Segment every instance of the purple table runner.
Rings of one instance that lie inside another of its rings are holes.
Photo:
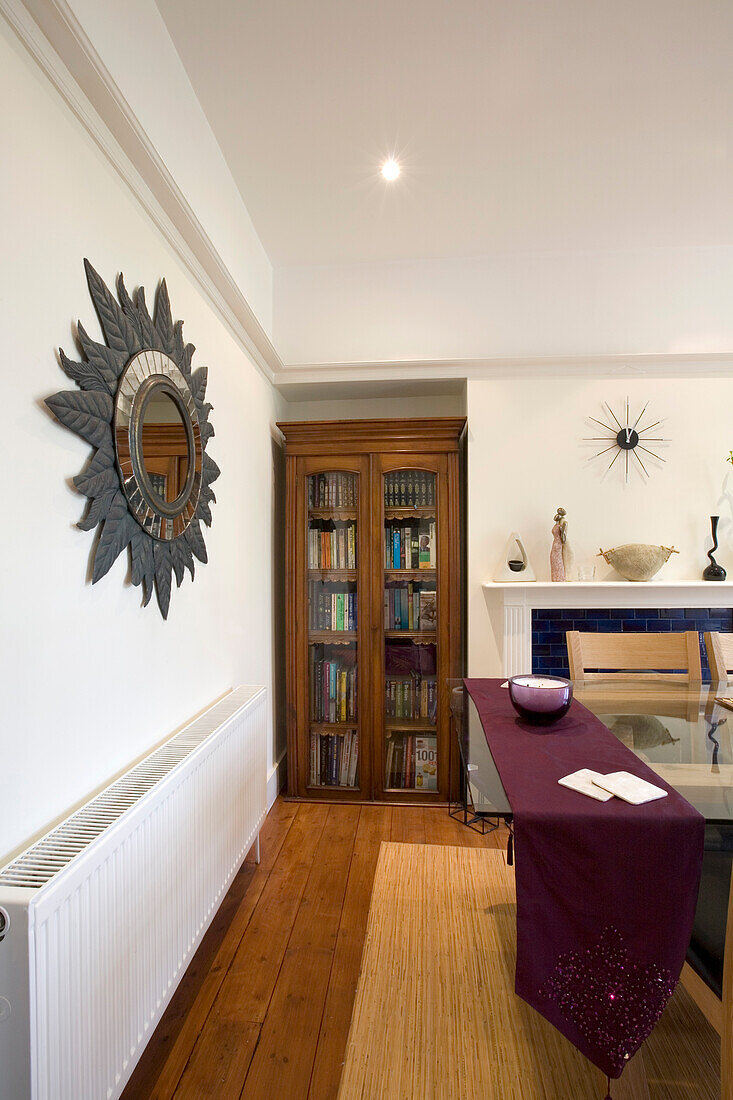
[[[477,708],[490,750],[513,811],[517,902],[517,941],[516,992],[567,1037],[586,1057],[610,1077],[619,1077],[626,1063],[652,1031],[676,985],[688,947],[696,905],[704,841],[704,818],[626,747],[591,713],[575,699],[567,715],[551,727],[535,727],[519,719],[500,680],[466,679],[465,684]],[[604,773],[625,770],[668,790],[668,797],[635,807],[615,798],[603,804],[558,785],[557,779],[584,767]]]

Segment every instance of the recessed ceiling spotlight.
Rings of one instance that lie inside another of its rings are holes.
[[[391,182],[398,178],[401,170],[399,165],[393,158],[389,158],[383,165],[381,169],[381,174],[383,175],[384,179]]]

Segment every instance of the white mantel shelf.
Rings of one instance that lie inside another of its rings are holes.
[[[557,582],[546,581],[524,582],[485,582],[482,587],[503,662],[503,675],[508,676],[528,671],[532,666],[532,610],[556,608],[684,608],[733,607],[733,582],[707,582],[700,580],[655,580],[645,582],[632,582],[624,580],[604,580]]]
[[[655,580],[645,582],[633,582],[624,580],[596,581],[584,581],[488,582],[483,585],[487,600],[497,600],[515,606],[527,606],[535,608],[631,607],[684,607],[733,606],[733,582],[709,582],[689,580]]]

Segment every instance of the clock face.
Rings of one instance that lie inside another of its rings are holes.
[[[618,446],[625,450],[633,450],[639,443],[639,435],[635,430],[626,428],[618,432],[616,439]]]
[[[660,418],[652,422],[647,414],[649,402],[644,405],[638,415],[632,415],[628,396],[621,414],[618,418],[607,402],[603,402],[604,413],[612,423],[601,421],[593,417],[588,417],[594,424],[608,432],[607,436],[585,437],[589,441],[609,443],[606,447],[591,456],[591,460],[613,453],[605,472],[612,468],[620,456],[624,455],[622,467],[625,481],[629,481],[629,468],[635,466],[642,477],[647,479],[650,475],[645,460],[650,456],[661,462],[667,461],[656,451],[647,445],[669,441],[664,437],[649,435],[652,430],[659,430],[663,422]]]

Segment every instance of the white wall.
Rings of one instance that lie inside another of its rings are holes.
[[[4,23],[0,20],[0,89],[7,108],[0,116],[0,146],[5,151],[0,181],[0,314],[5,476],[4,534],[0,544],[2,587],[0,763],[0,861],[238,682],[272,684],[273,639],[273,423],[280,413],[280,399],[245,356],[99,150],[80,127]],[[141,608],[139,592],[127,583],[127,560],[120,557],[110,573],[93,587],[86,581],[92,536],[75,528],[85,501],[68,484],[91,454],[87,444],[51,419],[40,402],[54,391],[74,387],[57,365],[55,348],[73,352],[72,324],[78,317],[97,338],[100,331],[84,278],[82,258],[87,256],[110,285],[121,269],[130,288],[143,283],[151,301],[158,278],[166,276],[175,317],[185,319],[184,336],[198,347],[193,364],[207,365],[216,434],[208,449],[221,468],[212,528],[205,533],[210,562],[173,592],[168,622],[163,622],[155,604]],[[270,768],[283,748],[272,734],[268,755]]]
[[[723,353],[733,351],[733,248],[672,247],[580,252],[549,252],[485,256],[463,259],[280,268],[274,274],[274,340],[285,364],[314,364],[476,359],[509,357],[630,355],[644,353]]]
[[[201,224],[266,333],[272,336],[272,268],[240,193],[154,0],[127,0],[123,5],[112,0],[68,0],[71,10],[138,121]]]
[[[607,549],[630,541],[674,545],[681,553],[671,557],[660,575],[670,579],[699,579],[707,560],[711,514],[721,514],[719,562],[733,575],[733,468],[725,462],[733,443],[733,379],[590,379],[567,378],[468,382],[468,578],[469,668],[472,675],[498,675],[501,668],[481,583],[492,580],[511,530],[519,530],[538,579],[548,579],[552,521],[557,506],[566,507],[570,537],[578,561],[595,562],[598,578],[620,578],[597,555],[600,546]],[[604,478],[603,471],[613,455],[590,462],[588,457],[607,444],[584,442],[584,437],[604,434],[588,421],[588,415],[604,420],[602,402],[607,400],[618,414],[627,395],[637,413],[648,399],[651,418],[665,417],[662,434],[671,440],[660,450],[667,462],[656,464],[649,458],[650,479],[645,485],[637,473],[624,485],[620,459]],[[710,606],[717,606],[722,594],[710,584]]]

